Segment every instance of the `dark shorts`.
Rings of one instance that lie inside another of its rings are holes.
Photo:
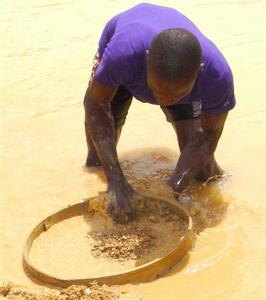
[[[116,127],[121,127],[125,122],[126,117],[133,98],[132,94],[124,87],[120,86],[117,91],[111,103],[111,109],[113,114]],[[187,119],[191,119],[198,118],[201,113],[200,105],[198,102],[194,102],[191,104],[178,104],[166,107],[160,106],[165,115],[168,122],[173,122]]]

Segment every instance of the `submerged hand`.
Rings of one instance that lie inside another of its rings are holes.
[[[134,191],[132,187],[126,182],[125,182],[118,186],[120,187],[109,188],[108,191],[111,197],[111,200],[107,209],[108,213],[112,216],[117,223],[124,223],[133,219],[135,215],[135,213],[131,203],[131,200],[135,192]]]

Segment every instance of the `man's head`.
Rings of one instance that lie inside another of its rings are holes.
[[[148,84],[154,95],[158,103],[163,106],[168,106],[173,104],[188,94],[191,90],[193,86],[201,64],[201,48],[199,42],[193,34],[183,29],[167,29],[159,34],[153,41],[147,55],[147,64]]]

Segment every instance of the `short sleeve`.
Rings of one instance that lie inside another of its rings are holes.
[[[226,112],[230,110],[234,107],[236,103],[234,91],[233,75],[228,65],[221,70],[213,69],[209,69],[204,80],[201,89],[202,89],[201,98],[202,111],[211,114],[221,114]]]
[[[95,76],[98,81],[104,85],[109,86],[115,86],[126,85],[134,81],[136,77],[136,70],[137,68],[136,63],[136,59],[125,37],[121,36],[115,36],[107,45],[102,55],[98,68],[97,68]]]

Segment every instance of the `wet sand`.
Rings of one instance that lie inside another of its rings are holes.
[[[89,77],[92,58],[97,46],[97,41],[106,20],[116,13],[138,2],[136,1],[99,1],[95,2],[57,1],[33,2],[28,0],[17,2],[3,0],[0,5],[1,15],[1,132],[0,143],[1,147],[0,260],[0,282],[11,280],[18,284],[36,286],[23,272],[21,261],[22,246],[27,234],[35,224],[56,210],[90,196],[106,188],[102,172],[91,174],[82,169],[87,154],[84,134],[82,101]],[[175,7],[190,17],[222,50],[233,68],[238,105],[230,114],[217,150],[217,159],[230,176],[222,183],[201,189],[195,188],[194,202],[183,201],[195,220],[198,234],[195,249],[175,268],[162,278],[149,283],[132,287],[140,290],[145,299],[231,299],[264,299],[266,294],[265,278],[266,274],[266,203],[265,199],[266,147],[265,95],[266,36],[264,32],[266,7],[265,1],[191,1],[153,1],[158,3]],[[156,194],[171,195],[161,182],[164,176],[174,167],[178,154],[176,138],[172,129],[158,108],[135,101],[132,106],[118,147],[121,160],[125,162],[125,170],[138,189],[145,188]],[[132,177],[132,168],[136,174]]]

